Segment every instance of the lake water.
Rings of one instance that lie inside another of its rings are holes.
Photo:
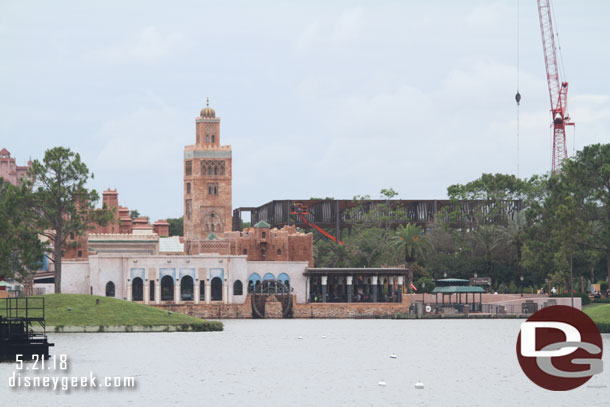
[[[35,406],[222,406],[515,406],[538,403],[550,406],[579,406],[594,403],[608,404],[610,397],[610,365],[605,353],[606,370],[578,389],[568,392],[552,392],[541,389],[527,379],[518,364],[514,348],[521,320],[230,320],[225,322],[225,331],[217,333],[95,334],[49,334],[50,340],[56,344],[51,352],[68,355],[69,376],[135,376],[137,385],[135,389],[74,389],[69,392],[44,389],[8,388],[8,378],[15,370],[15,364],[0,364],[0,398],[2,405]],[[425,385],[425,390],[415,390],[414,385],[420,379]],[[604,335],[604,347],[610,350],[610,335]],[[386,387],[377,386],[380,379],[387,383]],[[48,375],[55,376],[61,373],[51,371]],[[393,353],[398,356],[395,360],[388,356]]]

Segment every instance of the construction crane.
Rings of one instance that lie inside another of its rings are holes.
[[[554,173],[561,171],[562,161],[567,158],[566,133],[565,130],[566,126],[573,126],[574,124],[567,113],[567,105],[568,81],[560,81],[559,67],[557,59],[557,52],[553,28],[552,15],[550,0],[537,0],[546,70],[551,106],[553,134],[552,169]]]

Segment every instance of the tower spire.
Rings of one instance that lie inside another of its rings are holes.
[[[209,97],[206,97],[206,107],[209,107]]]

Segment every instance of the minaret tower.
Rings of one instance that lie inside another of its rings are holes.
[[[221,146],[220,141],[220,118],[216,117],[214,109],[209,106],[209,97],[206,102],[206,107],[201,110],[200,116],[195,119],[196,125],[196,145],[185,146],[184,153],[184,225],[185,249],[189,252],[189,242],[204,240],[212,233],[221,238],[225,231],[230,231],[232,227],[232,153],[231,146]]]

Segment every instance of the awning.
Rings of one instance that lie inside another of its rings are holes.
[[[440,287],[435,287],[431,294],[439,294],[437,293],[446,294],[469,293],[485,293],[485,291],[482,287],[476,286],[442,286]]]

